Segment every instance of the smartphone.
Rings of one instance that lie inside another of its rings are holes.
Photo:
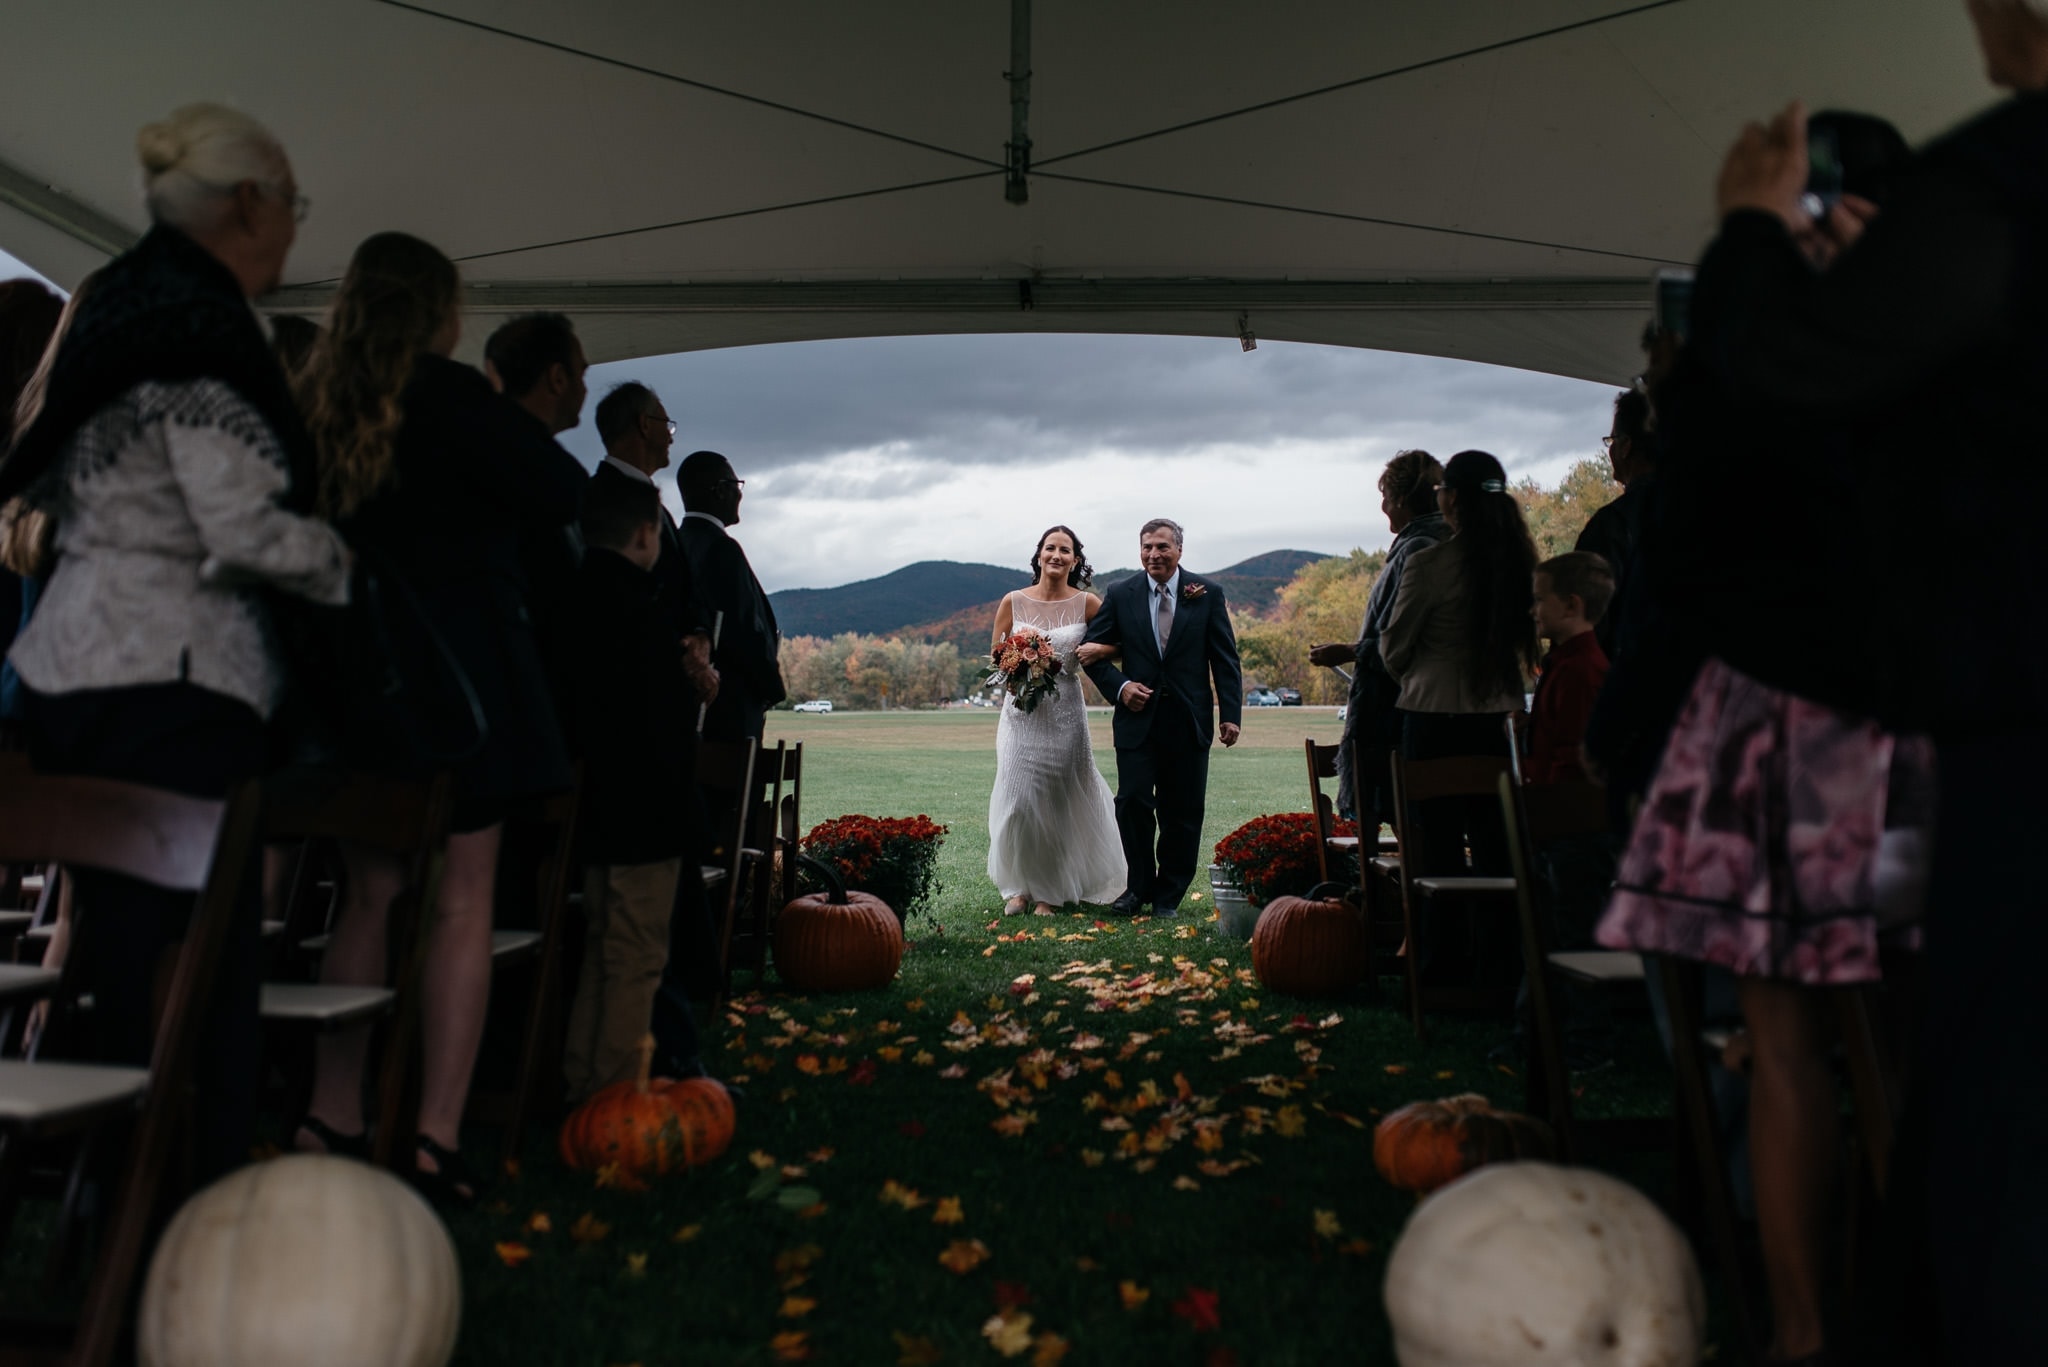
[[[1655,327],[1660,334],[1670,334],[1683,341],[1689,332],[1689,310],[1694,281],[1694,270],[1684,267],[1660,267],[1653,273],[1653,296]]]
[[[1832,127],[1808,125],[1807,136],[1809,155],[1809,175],[1800,205],[1809,216],[1817,221],[1822,220],[1844,194],[1844,173],[1836,131]]]

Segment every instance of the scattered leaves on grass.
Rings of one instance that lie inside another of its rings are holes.
[[[817,1075],[821,1068],[821,1062],[818,1055],[806,1053],[798,1056],[795,1061],[795,1065],[798,1071],[808,1076]]]
[[[1300,1138],[1306,1131],[1306,1123],[1304,1114],[1299,1106],[1290,1105],[1279,1108],[1275,1115],[1274,1127],[1281,1136],[1289,1138]]]
[[[551,1219],[546,1212],[535,1211],[524,1224],[524,1231],[533,1234],[546,1234],[552,1231]]]
[[[1337,1246],[1340,1253],[1349,1256],[1362,1258],[1368,1256],[1373,1252],[1374,1246],[1368,1241],[1362,1238],[1352,1238],[1341,1243]]]
[[[1127,1311],[1136,1311],[1149,1299],[1149,1289],[1139,1286],[1135,1281],[1127,1279],[1119,1282],[1118,1291],[1122,1304]]]
[[[1319,1208],[1312,1211],[1314,1230],[1317,1235],[1324,1238],[1335,1239],[1342,1233],[1342,1226],[1334,1211]]]
[[[1007,1137],[1020,1137],[1029,1126],[1036,1123],[1038,1118],[1037,1113],[1031,1110],[1020,1110],[1004,1115],[991,1123],[991,1128]]]
[[[927,1202],[916,1189],[904,1186],[893,1179],[887,1179],[884,1184],[878,1198],[883,1204],[894,1204],[905,1210],[911,1210],[923,1205]]]
[[[778,1316],[789,1318],[800,1318],[809,1314],[819,1303],[813,1298],[797,1295],[786,1295],[777,1311]]]
[[[1105,1155],[1102,1151],[1089,1148],[1082,1148],[1079,1155],[1084,1166],[1092,1168],[1100,1166],[1105,1159]]]
[[[1185,1320],[1199,1332],[1212,1332],[1220,1328],[1220,1316],[1218,1310],[1219,1294],[1213,1290],[1189,1287],[1183,1297],[1175,1302],[1171,1308],[1174,1315]]]
[[[532,1250],[522,1243],[509,1241],[500,1241],[495,1244],[495,1254],[507,1268],[518,1268],[532,1256]]]
[[[1385,1065],[1383,1071],[1387,1074],[1393,1076],[1400,1076],[1405,1074],[1408,1070],[1407,1065],[1398,1063]]]
[[[673,1241],[679,1243],[687,1243],[696,1239],[702,1232],[702,1223],[691,1223],[683,1226],[673,1235]]]
[[[611,1233],[611,1225],[597,1219],[591,1212],[585,1212],[572,1225],[569,1232],[572,1239],[579,1244],[591,1244],[602,1241]]]
[[[1031,1325],[1033,1318],[1030,1314],[1021,1312],[1003,1312],[991,1317],[982,1325],[982,1332],[997,1352],[1006,1358],[1016,1357],[1031,1349],[1032,1343]]]
[[[964,1215],[960,1199],[956,1197],[947,1197],[939,1200],[932,1216],[932,1223],[949,1225],[964,1222]]]
[[[791,1330],[778,1333],[770,1341],[769,1346],[777,1361],[805,1361],[811,1359],[811,1350],[807,1340],[807,1335],[804,1331]]]
[[[807,1243],[779,1252],[774,1259],[774,1269],[780,1277],[807,1270],[823,1255],[824,1249],[816,1243]]]
[[[913,1336],[900,1331],[891,1331],[898,1350],[897,1367],[932,1367],[943,1359],[943,1353],[933,1339],[926,1336]]]
[[[1049,1331],[1037,1336],[1033,1343],[1032,1367],[1054,1367],[1067,1356],[1071,1345],[1063,1336]]]
[[[626,1255],[626,1275],[631,1278],[643,1278],[645,1274],[649,1255],[643,1253],[630,1253]]]
[[[988,1259],[990,1251],[980,1239],[953,1240],[938,1256],[938,1261],[954,1273],[964,1275]]]

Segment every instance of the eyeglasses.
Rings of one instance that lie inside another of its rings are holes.
[[[738,478],[726,478],[715,482],[714,487],[732,487],[736,489],[743,489],[746,480]]]
[[[1605,451],[1611,452],[1617,440],[1627,441],[1627,437],[1623,436],[1608,435],[1602,438],[1601,443]]]
[[[309,215],[311,202],[309,197],[295,190],[289,190],[280,185],[259,183],[259,188],[274,195],[288,204],[293,216],[295,223],[303,223]]]
[[[667,434],[672,437],[676,435],[678,430],[678,425],[676,421],[672,419],[658,419],[657,421],[666,428]],[[653,417],[652,413],[644,416],[649,417]]]

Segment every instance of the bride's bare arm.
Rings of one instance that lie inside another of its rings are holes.
[[[999,604],[994,620],[992,640],[992,646],[1001,641],[1012,633],[1013,625],[1013,614],[1011,598],[1007,593]]]
[[[1078,661],[1084,668],[1114,656],[1118,653],[1117,647],[1105,642],[1085,642],[1077,648],[1076,656]],[[1086,594],[1085,612],[1087,620],[1092,621],[1101,606],[1101,599],[1094,594]]]

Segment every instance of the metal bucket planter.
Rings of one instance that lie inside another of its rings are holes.
[[[1217,886],[1214,894],[1219,917],[1217,925],[1219,933],[1240,941],[1249,941],[1257,922],[1260,909],[1252,905],[1244,892],[1233,886]]]

